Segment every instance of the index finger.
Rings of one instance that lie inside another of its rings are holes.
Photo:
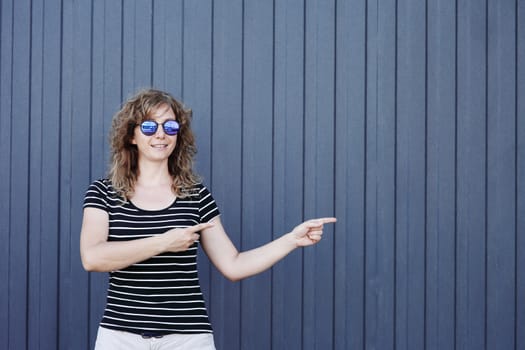
[[[337,220],[336,218],[328,217],[324,218],[320,218],[309,220],[308,221],[311,225],[320,226],[326,224],[333,223],[331,222],[336,222]]]
[[[205,229],[213,226],[213,223],[207,222],[208,223],[203,223],[188,227],[185,229],[187,230],[194,233],[201,231]]]
[[[337,218],[333,217],[326,217],[322,218],[318,218],[313,220],[318,223],[320,225],[328,223],[335,223],[337,220]]]

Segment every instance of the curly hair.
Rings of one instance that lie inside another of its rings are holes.
[[[138,149],[132,142],[136,125],[149,118],[155,109],[164,104],[170,106],[173,111],[180,126],[177,136],[176,147],[168,159],[168,169],[172,179],[172,189],[178,197],[185,197],[193,186],[199,182],[199,177],[193,172],[193,159],[196,153],[195,138],[190,126],[192,112],[168,93],[153,88],[140,91],[126,101],[122,107],[113,117],[110,135],[111,162],[108,176],[117,194],[128,200],[133,194],[139,171],[138,164]]]

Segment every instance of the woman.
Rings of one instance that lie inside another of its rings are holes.
[[[149,349],[153,342],[158,349],[215,349],[212,333],[199,283],[196,260],[199,242],[211,261],[223,275],[234,282],[264,271],[296,248],[316,244],[322,237],[323,224],[335,222],[336,218],[325,218],[306,221],[279,238],[259,248],[239,253],[228,237],[221,223],[219,210],[212,196],[193,171],[192,164],[196,150],[193,133],[190,128],[190,112],[166,92],[151,89],[142,91],[127,101],[113,119],[111,135],[111,166],[108,177],[94,182],[86,191],[80,245],[83,266],[88,271],[110,272],[106,309],[99,328],[95,349]]]

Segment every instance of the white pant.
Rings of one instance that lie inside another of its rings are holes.
[[[216,350],[212,333],[192,334],[172,334],[166,335],[161,338],[144,338],[140,335],[128,332],[108,329],[103,327],[99,327],[95,346],[95,350],[185,350]]]

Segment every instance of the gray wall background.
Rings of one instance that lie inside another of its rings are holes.
[[[228,232],[238,248],[247,249],[262,244],[311,217],[333,215],[339,219],[315,248],[296,251],[268,272],[236,284],[227,281],[201,256],[201,276],[219,349],[525,349],[525,0],[184,0],[93,0],[1,0],[0,113],[0,340],[1,349],[91,349],[105,301],[106,274],[84,273],[79,258],[79,234],[84,192],[91,181],[104,176],[108,157],[107,137],[111,118],[124,99],[141,87],[152,86],[169,91],[192,108],[199,149],[197,168],[219,203]]]

